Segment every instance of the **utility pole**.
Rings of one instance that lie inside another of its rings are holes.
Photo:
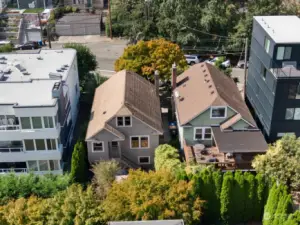
[[[111,4],[110,0],[108,0],[108,5],[109,17],[110,31],[110,38],[112,39],[113,38],[112,35],[112,27],[111,12]]]
[[[39,21],[40,29],[41,41],[43,41],[43,34],[42,25],[40,13],[38,13],[38,17]]]
[[[50,50],[52,48],[51,43],[51,37],[50,33],[49,24],[47,24],[47,37],[49,45]]]
[[[245,49],[244,64],[244,99],[246,99],[246,87],[247,73],[247,69],[248,63],[247,59],[248,55],[248,38],[246,38],[245,41]]]

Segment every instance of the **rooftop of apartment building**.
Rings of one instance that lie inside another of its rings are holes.
[[[0,104],[17,104],[21,106],[53,105],[55,101],[52,97],[52,90],[54,83],[61,79],[65,80],[70,69],[76,53],[76,51],[72,49],[65,49],[63,50],[42,50],[37,53],[21,54],[0,54]]]
[[[285,16],[279,15],[281,16],[255,16],[254,18],[264,29],[273,40],[277,43],[300,43],[300,19],[296,16]]]

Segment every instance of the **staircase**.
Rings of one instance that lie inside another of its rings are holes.
[[[131,160],[126,156],[123,154],[121,154],[120,162],[122,166],[123,165],[125,168],[129,168],[136,169],[140,168],[140,166]]]

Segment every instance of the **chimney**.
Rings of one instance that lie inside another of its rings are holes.
[[[177,71],[177,69],[175,61],[172,66],[172,89],[173,91],[176,87],[176,83]]]
[[[155,83],[155,85],[156,95],[159,96],[159,71],[157,70],[156,69],[154,73],[155,77],[154,75]]]

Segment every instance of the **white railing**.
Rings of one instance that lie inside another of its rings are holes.
[[[9,173],[27,173],[28,171],[28,169],[26,168],[4,168],[6,169],[0,168],[0,174]]]
[[[18,152],[22,152],[24,151],[23,147],[14,147],[6,148],[0,147],[0,154],[3,153],[11,153]]]
[[[0,131],[6,130],[4,131],[11,130],[20,130],[20,125],[1,125],[0,127]]]

